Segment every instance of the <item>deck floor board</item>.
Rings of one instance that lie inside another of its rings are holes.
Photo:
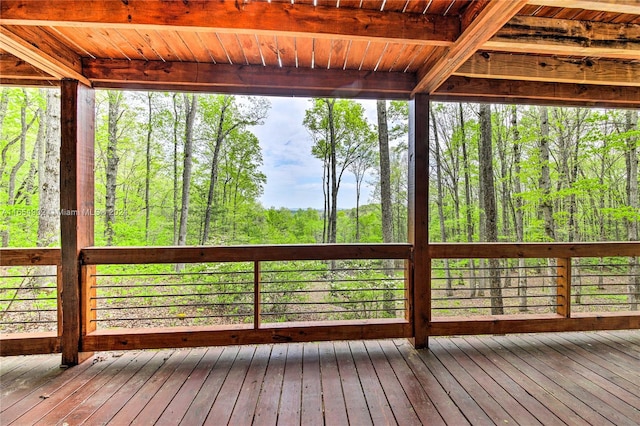
[[[96,353],[93,358],[77,367],[62,369],[58,367],[60,355],[0,358],[0,425],[58,424],[115,425],[142,424],[171,425],[228,424],[290,425],[443,424],[458,425],[511,424],[534,425],[640,424],[640,330],[623,331],[505,336],[477,336],[430,338],[430,349],[416,350],[405,340],[344,341]]]

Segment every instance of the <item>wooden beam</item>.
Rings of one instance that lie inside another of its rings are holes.
[[[564,83],[587,84],[615,86],[640,86],[640,63],[609,60],[564,58],[558,57],[539,57],[526,55],[481,52],[475,54],[455,71],[454,75],[467,77],[533,81],[542,81]]]
[[[0,4],[0,25],[85,26],[89,27],[132,28],[158,30],[170,27],[174,30],[189,31],[208,31],[251,34],[286,34],[296,36],[339,39],[347,37],[369,41],[373,39],[384,42],[409,43],[432,45],[449,45],[461,34],[458,17],[423,14],[414,14],[361,9],[352,9],[298,4],[236,1],[206,1],[198,0],[184,1],[138,0],[118,1],[88,0],[37,2],[29,0],[3,0]]]
[[[433,100],[445,102],[481,102],[552,105],[621,108],[640,107],[640,87],[592,85],[506,80],[460,77],[452,76],[431,96]]]
[[[431,322],[430,334],[434,336],[469,335],[494,334],[526,333],[587,331],[635,329],[640,328],[640,315],[630,313],[619,312],[615,313],[588,313],[574,314],[572,318],[568,318],[555,314],[523,315],[487,316],[471,318],[461,317],[436,318]]]
[[[61,341],[63,365],[76,365],[86,358],[79,351],[81,341],[82,308],[83,298],[80,254],[81,248],[93,245],[94,237],[94,133],[95,101],[93,89],[84,86],[77,81],[64,79],[61,85],[61,143],[60,182],[62,286],[62,304],[63,326]]]
[[[37,68],[36,68],[24,60],[13,55],[0,53],[0,76],[6,80],[16,79],[53,80],[52,76]]]
[[[60,263],[60,249],[56,248],[0,248],[0,266],[10,266],[59,265]]]
[[[411,255],[411,244],[337,244],[287,245],[229,246],[152,247],[90,247],[82,250],[82,263],[88,265],[127,264],[174,263],[234,262],[314,260],[388,259],[409,259]]]
[[[15,29],[2,26],[0,28],[0,49],[4,50],[9,53],[25,61],[46,73],[58,79],[67,78],[75,79],[90,87],[91,82],[82,75],[80,57],[71,51],[57,40],[41,31],[27,38],[15,31]],[[28,41],[27,39],[38,40],[38,44],[36,45]],[[22,33],[33,32],[29,29],[22,29]]]
[[[60,339],[55,332],[36,332],[32,333],[0,334],[0,356],[17,356],[41,354],[48,354],[60,352]]]
[[[334,97],[377,96],[381,98],[407,98],[415,84],[415,75],[408,73],[379,73],[368,71],[320,69],[283,68],[185,62],[140,61],[94,59],[84,61],[84,73],[98,87],[144,87],[166,90],[168,86],[184,90],[195,88],[206,91],[226,91],[259,94],[274,94],[289,95],[293,92],[307,93],[312,92]]]
[[[594,258],[607,257],[630,257],[640,256],[640,242],[605,242],[583,243],[434,243],[430,244],[430,257],[440,259],[500,258],[559,258],[590,257]]]
[[[428,211],[429,187],[429,97],[419,93],[409,102],[409,142],[408,153],[409,157],[408,172],[408,242],[413,245],[413,275],[411,280],[410,305],[410,312],[413,328],[413,343],[415,347],[420,348],[428,347],[428,326],[431,316],[431,259],[429,255]]]
[[[494,1],[481,0],[475,3],[476,7],[469,7],[462,16],[463,32],[454,43],[443,55],[432,55],[433,59],[426,62],[418,74],[418,83],[412,93],[432,93],[462,64],[483,44],[487,41],[526,4],[528,0]]]
[[[587,56],[599,58],[605,58],[637,60],[640,56],[640,25],[634,24],[621,24],[592,22],[524,16],[515,16],[493,37],[482,46],[482,50],[487,50],[534,54],[543,54],[563,56]]]
[[[339,340],[354,340],[410,337],[411,330],[409,322],[391,319],[384,320],[325,321],[321,322],[263,324],[261,329],[254,329],[252,324],[244,324],[227,326],[151,328],[124,330],[120,329],[108,330],[99,330],[87,336],[83,344],[83,350],[91,351],[148,349],[190,347],[220,345],[261,344]]]
[[[528,4],[532,5],[552,7],[579,9],[626,14],[631,14],[640,15],[640,3],[636,0],[529,0]]]

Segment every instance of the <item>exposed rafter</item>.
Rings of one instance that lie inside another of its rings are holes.
[[[456,71],[454,75],[480,78],[575,83],[603,85],[640,86],[640,62],[636,63],[622,62],[610,60],[574,59],[555,57],[539,57],[527,55],[517,55],[481,52],[475,54]]]
[[[566,8],[580,9],[598,11],[629,14],[640,14],[640,3],[636,0],[529,0],[529,4],[533,5]]]
[[[599,58],[630,59],[640,59],[640,25],[591,22],[523,16],[516,16],[509,21],[498,33],[482,46],[482,50],[488,50],[534,54],[545,54],[571,56],[587,56]]]
[[[514,103],[534,103],[621,108],[636,107],[640,104],[640,87],[592,85],[526,81],[501,80],[452,76],[432,94],[432,99],[442,101],[467,101]]]
[[[167,86],[177,90],[211,91],[279,95],[303,94],[308,92],[307,96],[358,97],[390,99],[407,99],[415,83],[415,75],[407,73],[378,73],[367,71],[260,67],[186,62],[135,61],[98,59],[84,61],[84,71],[86,76],[93,81],[96,87],[129,88],[140,88],[166,90]]]
[[[15,25],[80,26],[93,27],[150,29],[154,30],[170,28],[174,30],[229,32],[245,34],[284,34],[320,38],[342,39],[346,36],[355,39],[435,45],[450,45],[460,34],[460,23],[457,17],[327,7],[299,4],[231,1],[172,1],[150,0],[112,1],[62,1],[2,0],[0,4],[0,25]]]
[[[67,78],[71,78],[79,81],[86,85],[91,86],[90,81],[82,75],[81,58],[62,46],[54,39],[41,34],[38,39],[39,43],[35,45],[29,42],[6,27],[0,27],[0,49],[5,51],[25,61],[46,73],[58,79]]]
[[[467,10],[461,20],[464,26],[462,34],[447,52],[426,63],[418,74],[420,79],[413,93],[431,93],[438,87],[465,61],[483,44],[488,40],[526,4],[527,0],[514,0],[510,1],[481,1],[473,5],[477,6]]]
[[[0,75],[3,80],[19,80],[23,79],[42,80],[53,80],[52,76],[34,67],[25,61],[12,55],[0,53]]]

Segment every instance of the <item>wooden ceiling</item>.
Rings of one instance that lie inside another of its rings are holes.
[[[97,88],[203,91],[248,94],[406,99],[417,93],[430,93],[434,99],[636,107],[640,106],[640,0],[237,0],[233,1],[159,0],[1,0],[0,5],[0,83],[19,85],[56,84],[61,78],[72,78]]]

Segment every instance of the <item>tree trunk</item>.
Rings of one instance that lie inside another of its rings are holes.
[[[335,127],[333,109],[336,100],[325,100],[328,107],[328,119],[330,135],[329,134],[330,152],[331,188],[330,217],[329,222],[329,243],[336,243],[337,233],[337,201],[338,193],[337,170],[337,143],[335,131]]]
[[[107,155],[106,178],[105,228],[106,246],[112,246],[114,235],[113,225],[115,222],[116,196],[116,186],[119,158],[117,153],[118,133],[118,122],[122,113],[120,109],[120,103],[122,99],[122,92],[112,91],[108,91],[108,138]]]
[[[553,204],[551,198],[551,188],[550,169],[549,134],[550,136],[549,123],[548,108],[545,106],[539,108],[541,124],[541,134],[539,147],[540,151],[540,158],[541,172],[539,180],[539,185],[541,192],[540,208],[544,223],[544,228],[547,241],[553,242],[556,241],[554,220],[553,215]],[[556,275],[556,264],[555,259],[548,258],[548,276],[552,277]],[[547,284],[548,279],[542,279],[548,287],[551,294],[550,303],[555,304],[555,285],[552,280]]]
[[[380,175],[381,207],[382,215],[382,236],[384,244],[393,242],[393,221],[391,191],[391,171],[390,164],[389,141],[387,115],[386,101],[378,99],[377,104],[378,134],[379,137]]]
[[[445,224],[444,210],[443,209],[444,197],[442,179],[442,161],[439,143],[440,143],[436,119],[433,110],[431,110],[430,115],[432,123],[434,139],[434,152],[436,168],[437,199],[436,201],[438,212],[440,233],[442,242],[446,242],[447,238]],[[451,297],[454,295],[452,287],[452,279],[449,264],[449,259],[444,259],[445,281],[446,296]]]
[[[146,158],[145,181],[145,240],[148,244],[149,236],[150,208],[150,187],[151,165],[151,145],[153,128],[152,111],[152,99],[153,93],[148,91],[148,122],[146,146]]]
[[[216,134],[214,150],[212,161],[207,201],[205,213],[204,228],[201,243],[204,245],[208,241],[210,229],[210,225],[214,200],[215,188],[218,172],[218,167],[220,152],[225,134],[223,128],[224,123],[225,121],[226,111],[230,104],[229,98],[225,96],[220,113]]]
[[[472,217],[471,200],[470,171],[469,158],[468,159],[467,145],[463,107],[461,103],[458,104],[459,118],[459,122],[461,138],[461,144],[463,159],[463,166],[465,193],[465,222],[466,236],[468,243],[473,241],[474,226]],[[477,277],[474,259],[469,259],[469,267],[471,276],[469,279],[469,297],[472,298],[476,297],[477,289],[479,285]]]
[[[626,164],[627,166],[627,192],[628,206],[632,212],[636,212],[640,211],[640,206],[638,186],[638,168],[639,164],[637,151],[638,137],[630,134],[627,138]],[[629,257],[629,279],[628,283],[629,303],[629,310],[638,310],[638,305],[640,301],[640,264],[637,257]],[[638,221],[637,216],[631,216],[626,220],[627,228],[627,236],[629,241],[639,241]],[[637,130],[638,126],[638,111],[627,110],[625,116],[625,126],[628,133]]]
[[[483,194],[481,201],[485,221],[484,226],[486,240],[490,242],[497,242],[498,237],[496,197],[494,184],[493,171],[492,137],[491,124],[491,112],[489,104],[480,104],[480,127],[479,154],[480,172],[480,184]],[[500,263],[498,259],[489,259],[489,280],[491,299],[491,315],[499,315],[504,313],[503,305],[502,292],[500,282]]]
[[[521,144],[517,118],[517,108],[514,104],[511,108],[511,125],[513,136],[514,177],[514,223],[516,236],[516,240],[520,242],[524,241],[523,201],[521,195],[522,191],[521,176]],[[526,259],[518,258],[518,269],[517,273],[518,279],[519,311],[524,312],[528,311],[526,264]]]
[[[197,95],[191,93],[191,95],[184,93],[185,118],[184,151],[182,186],[182,191],[180,217],[180,221],[178,239],[178,245],[182,246],[186,245],[188,216],[189,212],[190,188],[192,170],[193,134],[195,119],[197,108]]]
[[[53,245],[59,241],[59,234],[60,186],[59,182],[60,174],[60,122],[61,107],[59,90],[46,90],[46,112],[43,125],[45,129],[44,150],[40,151],[38,175],[40,208],[42,212],[38,218],[37,245],[42,248]]]
[[[179,175],[178,170],[178,150],[179,140],[178,135],[179,123],[178,94],[174,94],[172,98],[173,100],[174,113],[173,134],[173,209],[173,244],[178,246],[178,236],[179,232],[178,221],[179,216],[178,211],[178,204],[179,188],[178,179]]]

